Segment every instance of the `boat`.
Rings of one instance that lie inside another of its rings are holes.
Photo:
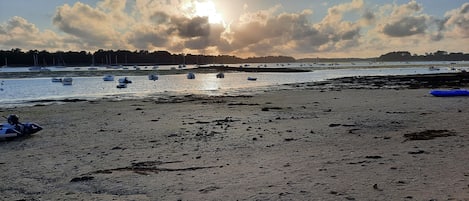
[[[8,67],[8,61],[6,57],[5,58],[5,65],[0,68],[4,68]]]
[[[430,66],[428,69],[431,71],[439,71],[440,69],[434,66]]]
[[[118,80],[120,84],[121,83],[128,84],[133,82],[126,77],[123,78],[121,78]]]
[[[19,122],[19,116],[13,114],[6,117],[8,123],[4,123],[0,124],[0,138],[10,139],[16,137],[22,137],[34,134],[42,130],[42,127],[35,123],[30,122],[22,123]]]
[[[54,82],[62,82],[62,78],[53,77],[52,79],[51,77],[51,81]]]
[[[127,83],[121,83],[121,82],[115,87],[120,88],[127,88]]]
[[[114,81],[114,77],[115,76],[111,75],[107,74],[109,75],[104,75],[103,80],[106,81]]]
[[[256,81],[258,79],[254,77],[248,77],[247,80],[250,81]]]
[[[187,79],[195,79],[195,74],[193,72],[189,72],[187,75]]]
[[[432,90],[431,89],[430,94],[437,97],[444,97],[461,96],[469,96],[469,90],[463,89],[451,89],[447,90]]]
[[[62,84],[65,85],[72,85],[73,79],[70,77],[66,77],[62,79]]]
[[[155,81],[158,80],[158,75],[156,74],[150,74],[149,76],[148,74],[148,79],[151,80]]]
[[[217,74],[216,73],[216,78],[224,78],[224,73],[220,72]]]
[[[51,70],[45,67],[44,67],[35,66],[33,67],[28,68],[29,71],[36,72],[47,72],[51,71]]]

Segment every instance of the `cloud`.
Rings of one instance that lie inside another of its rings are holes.
[[[164,34],[164,31],[160,31],[157,27],[150,25],[138,24],[134,26],[133,26],[130,32],[126,34],[125,38],[129,45],[138,49],[145,50],[158,48],[162,48],[166,46],[167,40],[167,34]]]
[[[29,22],[25,19],[21,17],[16,16],[7,21],[4,25],[0,25],[0,49],[8,49],[12,47],[19,47],[29,49],[36,49],[40,48],[49,49],[58,49],[62,47],[59,41],[62,39],[59,36],[50,30],[46,30],[41,32],[35,25]]]
[[[192,18],[180,17],[174,17],[171,21],[173,27],[175,31],[179,36],[183,38],[202,37],[207,36],[210,32],[210,25],[208,21],[208,17],[196,17]]]
[[[410,36],[418,34],[424,34],[427,28],[427,18],[423,16],[419,16],[417,17],[404,17],[398,20],[391,23],[387,24],[383,27],[383,33],[389,36],[396,37],[401,37]]]
[[[360,28],[358,22],[348,22],[343,20],[344,13],[360,13],[364,5],[362,0],[358,0],[348,3],[334,6],[329,9],[327,14],[320,23],[315,24],[310,21],[312,10],[305,10],[299,13],[277,13],[281,6],[276,6],[269,9],[251,13],[246,13],[231,25],[231,31],[229,35],[229,41],[236,53],[240,52],[260,52],[268,54],[284,54],[290,52],[294,52],[298,54],[308,54],[314,52],[331,51],[343,51],[357,44],[360,36]]]
[[[174,52],[193,53],[228,54],[240,56],[293,55],[300,57],[311,55],[337,56],[354,54],[358,56],[375,56],[377,51],[394,51],[398,48],[419,50],[435,48],[446,41],[453,40],[451,44],[469,38],[469,3],[446,13],[445,17],[437,17],[426,14],[422,5],[413,0],[403,4],[392,3],[379,5],[361,0],[354,0],[334,5],[330,2],[322,3],[331,5],[321,19],[312,19],[317,16],[314,8],[296,12],[286,12],[284,6],[279,4],[251,13],[248,8],[259,7],[248,3],[239,4],[237,12],[232,11],[229,25],[211,23],[208,16],[195,15],[196,0],[99,0],[95,6],[79,2],[72,5],[65,4],[57,8],[52,20],[57,32],[50,30],[39,30],[35,25],[20,17],[15,17],[0,25],[0,46],[8,49],[15,47],[30,49],[42,48],[47,49],[86,50],[91,51],[99,49],[123,49],[168,50]],[[240,15],[234,17],[238,11]]]
[[[447,17],[447,22],[446,20],[445,24],[447,27],[449,36],[459,38],[469,38],[469,3],[464,3],[460,8],[447,12],[445,16]]]
[[[388,36],[393,37],[404,37],[422,34],[426,34],[425,33],[428,27],[430,17],[421,13],[423,7],[414,0],[413,0],[408,3],[398,6],[394,5],[392,12],[389,16],[383,16],[382,20],[384,20],[380,28],[380,32]]]
[[[55,15],[52,20],[55,26],[62,31],[74,37],[80,41],[84,47],[97,49],[106,48],[126,48],[127,46],[123,42],[120,36],[122,34],[118,31],[119,25],[115,22],[120,20],[113,18],[115,12],[108,13],[98,8],[94,8],[86,4],[77,1],[73,6],[69,6],[68,4],[58,7]],[[119,21],[124,24],[125,24],[125,21]]]

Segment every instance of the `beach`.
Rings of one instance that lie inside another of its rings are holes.
[[[429,94],[429,86],[414,87],[416,77],[409,79],[405,86],[381,80],[374,82],[356,82],[352,77],[339,82],[293,84],[289,87],[250,95],[227,96],[188,95],[115,101],[105,99],[1,109],[3,115],[18,114],[24,122],[31,121],[42,125],[45,129],[29,137],[0,142],[1,155],[0,160],[0,200],[469,200],[469,138],[468,134],[469,102],[467,97],[434,97]]]

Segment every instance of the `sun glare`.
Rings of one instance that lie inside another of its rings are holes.
[[[208,17],[208,19],[209,23],[216,24],[220,24],[225,25],[225,23],[223,19],[221,14],[216,10],[215,4],[211,0],[207,1],[196,2],[194,6],[194,16]]]

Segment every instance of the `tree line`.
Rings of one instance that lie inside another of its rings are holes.
[[[40,51],[36,50],[30,50],[25,52],[18,48],[10,50],[0,50],[0,59],[4,59],[5,63],[0,66],[7,65],[11,67],[20,66],[83,66],[94,65],[98,66],[109,65],[167,65],[190,64],[226,64],[249,63],[282,63],[295,62],[294,57],[282,56],[252,57],[248,58],[243,58],[227,55],[216,55],[218,56],[208,55],[178,54],[172,54],[167,51],[154,51],[152,52],[144,50],[137,51],[119,50],[99,50],[93,53],[84,51],[70,51],[66,52],[62,51],[53,52],[49,52],[45,50]]]
[[[465,54],[460,52],[458,53],[449,53],[446,51],[437,50],[439,51],[437,51],[433,53],[425,53],[425,55],[421,55],[413,54],[413,56],[410,52],[406,51],[402,51],[390,52],[386,54],[382,55],[377,59],[380,61],[469,61],[469,54]]]
[[[347,62],[368,60],[379,61],[469,61],[469,54],[461,53],[450,53],[439,50],[433,53],[426,53],[423,55],[412,54],[407,51],[400,51],[390,52],[382,55],[377,58],[310,58],[298,59],[288,56],[272,56],[243,58],[227,55],[204,55],[182,54],[173,54],[167,51],[155,51],[151,52],[146,50],[133,51],[123,50],[99,50],[93,53],[84,51],[63,51],[49,52],[45,50],[40,51],[36,50],[22,51],[20,48],[8,50],[0,50],[0,59],[4,58],[4,62],[1,66],[7,65],[11,67],[20,66],[83,66],[94,65],[98,66],[109,65],[168,65],[191,64],[197,64],[201,65],[208,64],[229,64],[252,63],[282,63],[305,62]]]

